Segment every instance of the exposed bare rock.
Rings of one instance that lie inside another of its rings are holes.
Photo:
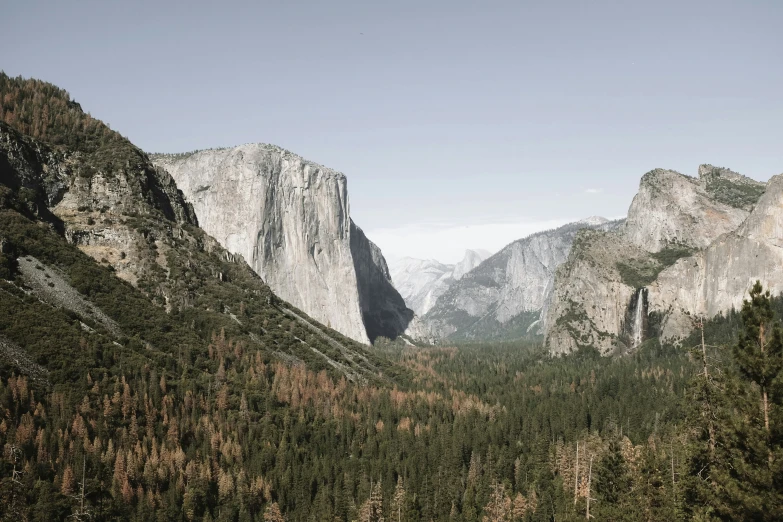
[[[623,233],[629,241],[651,252],[657,252],[672,244],[698,248],[706,247],[717,237],[738,227],[749,213],[743,208],[737,208],[712,197],[707,188],[707,183],[671,170],[655,169],[642,177],[639,189],[630,206]],[[709,171],[721,178],[717,171]],[[707,173],[706,166],[701,172]]]
[[[628,309],[638,298],[637,290],[624,280],[616,261],[621,259],[630,265],[655,268],[659,265],[646,251],[624,239],[621,233],[590,230],[582,230],[577,236],[567,262],[558,268],[555,278],[555,288],[545,317],[546,343],[552,353],[568,353],[582,346],[593,346],[606,355],[618,347],[625,347],[628,342],[629,333]]]
[[[424,260],[409,257],[405,257],[390,263],[390,271],[393,283],[395,287],[408,305],[417,315],[423,315],[434,305],[436,300],[448,287],[453,281],[454,265],[445,264],[433,259]]]
[[[475,250],[469,249],[465,251],[463,259],[454,266],[452,276],[455,281],[461,280],[463,276],[475,268],[485,260],[491,256],[491,253],[484,250]]]
[[[751,211],[765,190],[765,183],[759,182],[726,168],[704,164],[699,166],[698,172],[700,182],[712,199],[736,208]]]
[[[569,259],[557,273],[550,308],[546,316],[546,344],[553,353],[569,352],[581,346],[594,346],[606,355],[637,345],[650,335],[658,335],[665,340],[677,340],[692,331],[694,316],[710,317],[740,305],[752,283],[758,279],[774,291],[783,290],[783,255],[778,244],[783,230],[783,182],[777,176],[766,186],[727,169],[701,165],[698,180],[672,171],[658,169],[644,175],[630,209],[626,226],[615,234],[582,234],[572,250]]]
[[[539,320],[549,294],[557,267],[566,260],[577,231],[584,228],[614,229],[621,223],[600,219],[594,224],[587,222],[577,222],[556,229],[535,234],[511,243],[456,281],[438,299],[434,307],[414,322],[409,332],[412,337],[427,340],[452,338],[478,340],[485,339],[518,338],[539,333]]]
[[[154,155],[153,160],[172,175],[194,208],[201,227],[231,252],[241,255],[277,294],[319,321],[358,341],[367,343],[377,331],[391,332],[394,321],[405,322],[405,317],[391,319],[390,294],[362,293],[362,289],[378,288],[377,274],[379,250],[357,252],[357,245],[353,243],[346,178],[343,174],[306,160],[279,147],[262,144],[249,144],[227,149],[209,150],[183,155]],[[358,282],[357,271],[373,280]],[[366,249],[372,243],[359,241]]]
[[[17,259],[19,272],[23,275],[25,283],[38,298],[55,307],[62,307],[75,313],[83,319],[99,324],[116,337],[121,335],[121,330],[115,321],[110,318],[101,310],[89,302],[62,277],[58,272],[45,265],[37,259],[31,256],[27,256]]]
[[[683,259],[664,271],[650,287],[651,312],[659,312],[665,316],[661,330],[661,337],[667,340],[677,339],[688,334],[692,328],[692,317],[710,317],[734,309],[739,309],[748,291],[756,280],[776,295],[783,291],[783,174],[770,179],[765,192],[743,224],[735,231],[721,236],[708,247],[690,258]]]
[[[158,253],[154,248],[153,228],[179,228],[196,224],[195,214],[168,173],[153,166],[143,152],[126,142],[124,152],[129,158],[124,167],[105,172],[85,161],[82,153],[56,150],[19,133],[7,125],[0,122],[0,182],[23,195],[28,211],[50,223],[71,242],[98,261],[113,266],[118,276],[135,285],[155,267]],[[155,223],[155,227],[145,227],[145,222]]]
[[[382,336],[392,339],[404,332],[414,315],[412,310],[408,309],[405,302],[399,293],[394,289],[386,262],[379,248],[367,238],[362,230],[351,221],[351,252],[356,273],[362,319],[369,339],[374,342],[376,338]]]

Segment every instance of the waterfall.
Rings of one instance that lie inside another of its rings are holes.
[[[643,296],[644,292],[644,288],[640,288],[638,292],[633,328],[633,336],[632,338],[634,347],[642,343],[643,339],[644,319],[644,300]]]

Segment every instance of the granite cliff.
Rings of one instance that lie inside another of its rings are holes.
[[[363,320],[368,336],[372,341],[381,336],[392,339],[404,332],[414,315],[413,311],[408,308],[403,298],[394,288],[387,264],[379,248],[367,238],[363,231],[351,221],[351,235],[350,246],[357,279],[359,302]]]
[[[87,152],[69,148],[53,147],[24,135],[7,125],[0,123],[0,182],[16,192],[31,213],[50,223],[68,240],[102,264],[112,267],[117,276],[135,285],[143,284],[152,289],[149,275],[165,264],[166,244],[155,244],[162,237],[144,222],[157,222],[169,232],[187,226],[196,226],[195,214],[168,173],[153,166],[142,151],[114,134],[109,134],[100,150]],[[153,290],[162,301],[167,301],[171,293],[161,285]],[[111,150],[111,155],[102,154],[104,149]]]
[[[602,234],[581,231],[566,262],[558,270],[553,291],[544,320],[547,345],[552,353],[566,353],[584,346],[595,346],[603,355],[622,352],[653,336],[675,341],[690,332],[694,316],[712,316],[739,306],[750,285],[749,281],[759,279],[773,289],[780,288],[783,278],[775,268],[774,233],[776,192],[781,190],[776,183],[764,184],[725,169],[702,164],[697,179],[670,170],[656,169],[642,176],[639,190],[630,207],[625,225],[616,231]]]
[[[692,327],[692,317],[711,317],[733,308],[739,309],[750,288],[757,279],[762,285],[776,295],[783,291],[783,175],[776,175],[768,181],[765,192],[743,223],[735,230],[719,237],[706,248],[662,271],[657,280],[649,286],[649,313],[656,313],[663,317],[659,332],[663,339],[676,339],[686,334]]]
[[[428,340],[457,339],[473,340],[506,339],[540,335],[539,320],[552,284],[556,268],[566,260],[576,233],[582,228],[610,230],[620,226],[622,222],[610,222],[602,218],[592,218],[583,221],[566,225],[557,229],[538,233],[513,242],[483,262],[449,286],[427,313],[416,319],[409,330],[411,337]]]
[[[249,144],[231,148],[201,151],[189,154],[151,156],[156,165],[170,173],[193,207],[201,227],[229,251],[243,257],[275,293],[320,321],[355,340],[366,343],[380,335],[395,337],[403,332],[411,315],[390,282],[382,254],[351,222],[346,177],[341,173],[308,161],[279,147],[262,144]]]

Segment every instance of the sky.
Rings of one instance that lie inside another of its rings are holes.
[[[254,142],[273,143],[347,174],[352,217],[391,259],[408,256],[457,262],[466,248],[497,250],[520,236],[592,215],[623,217],[644,173],[660,166],[695,176],[701,162],[728,167],[762,181],[783,171],[783,32],[783,2],[710,0],[646,1],[361,1],[151,2],[28,0],[4,4],[0,18],[0,68],[9,74],[44,79],[66,89],[87,110],[148,152],[177,152]]]

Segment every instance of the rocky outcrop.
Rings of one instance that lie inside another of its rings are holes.
[[[152,269],[159,269],[159,253],[155,247],[151,228],[144,223],[155,223],[155,227],[176,227],[197,225],[192,207],[186,201],[169,174],[151,164],[145,154],[124,140],[118,140],[117,149],[128,158],[122,168],[95,168],[95,159],[78,152],[55,149],[22,134],[0,122],[0,182],[18,194],[24,202],[26,211],[50,223],[71,242],[98,261],[112,266],[118,276],[135,285]]]
[[[227,149],[209,150],[181,155],[153,155],[153,161],[171,174],[194,208],[201,227],[229,251],[243,256],[248,263],[265,281],[275,293],[319,321],[360,342],[370,341],[369,331],[392,333],[391,308],[388,292],[376,299],[369,289],[378,289],[376,258],[383,260],[379,250],[361,251],[372,244],[359,238],[353,242],[349,207],[346,178],[343,174],[306,160],[279,147],[261,144],[249,144]],[[358,264],[361,274],[372,279],[359,283],[356,258],[360,258]],[[397,319],[400,324],[405,322],[404,314]],[[364,317],[368,317],[369,325],[365,325]]]
[[[773,245],[777,225],[775,192],[780,190],[779,183],[770,183],[761,199],[765,185],[726,169],[702,165],[697,179],[659,168],[644,175],[624,227],[615,233],[599,235],[584,233],[577,239],[568,260],[558,271],[545,325],[547,345],[552,353],[570,352],[582,346],[593,346],[605,355],[636,346],[651,334],[672,341],[687,335],[693,327],[693,316],[712,316],[739,306],[753,280],[760,279],[773,290],[783,287],[783,271],[779,270],[780,259]]]
[[[460,262],[454,265],[441,263],[435,260],[424,260],[407,257],[398,260],[390,267],[392,280],[394,285],[409,307],[419,316],[426,314],[435,304],[437,299],[456,281],[489,257],[490,253],[484,250],[474,250],[468,249]]]
[[[128,157],[123,169],[96,169],[94,165],[86,161],[83,153],[51,149],[42,143],[21,134],[0,121],[0,182],[15,190],[25,189],[32,210],[43,212],[56,208],[56,213],[66,215],[91,211],[126,215],[159,216],[177,223],[196,224],[196,219],[192,207],[186,203],[183,196],[168,173],[153,166],[142,151],[125,142],[125,153]]]
[[[452,278],[456,281],[460,280],[466,274],[475,268],[485,260],[491,256],[491,254],[484,250],[477,250],[467,249],[462,260],[455,265],[452,274]]]
[[[693,317],[712,317],[720,313],[739,308],[754,282],[758,280],[775,295],[783,293],[783,174],[770,179],[765,192],[743,224],[734,231],[721,236],[705,249],[663,271],[649,289],[650,312],[662,314],[661,337],[666,340],[675,340],[688,334],[692,327]]]
[[[738,227],[749,213],[745,208],[732,206],[713,197],[706,186],[716,186],[715,182],[707,184],[707,178],[701,179],[692,178],[671,170],[655,169],[642,177],[639,189],[631,204],[623,232],[629,241],[651,252],[658,252],[671,245],[680,245],[697,248],[706,247],[717,237]],[[702,166],[701,172],[710,174],[730,185],[735,183],[717,170],[708,170],[708,166]]]
[[[621,224],[601,219],[597,221],[586,221],[574,223],[549,231],[541,232],[513,242],[469,272],[440,296],[432,309],[417,320],[410,332],[413,337],[428,339],[467,339],[476,340],[517,338],[539,334],[539,321],[558,266],[566,260],[577,231],[583,228],[613,229]]]
[[[713,200],[747,211],[751,211],[765,190],[766,184],[752,179],[726,168],[703,164],[698,168],[699,180],[701,184]]]
[[[658,267],[657,263],[649,253],[625,239],[621,233],[583,230],[577,236],[567,262],[558,268],[554,281],[554,290],[544,318],[547,345],[552,353],[568,353],[584,346],[592,346],[605,354],[627,347],[632,336],[632,325],[628,318],[634,313],[628,314],[629,308],[635,309],[638,299],[638,291],[624,279],[616,260],[623,259],[628,265]]]

